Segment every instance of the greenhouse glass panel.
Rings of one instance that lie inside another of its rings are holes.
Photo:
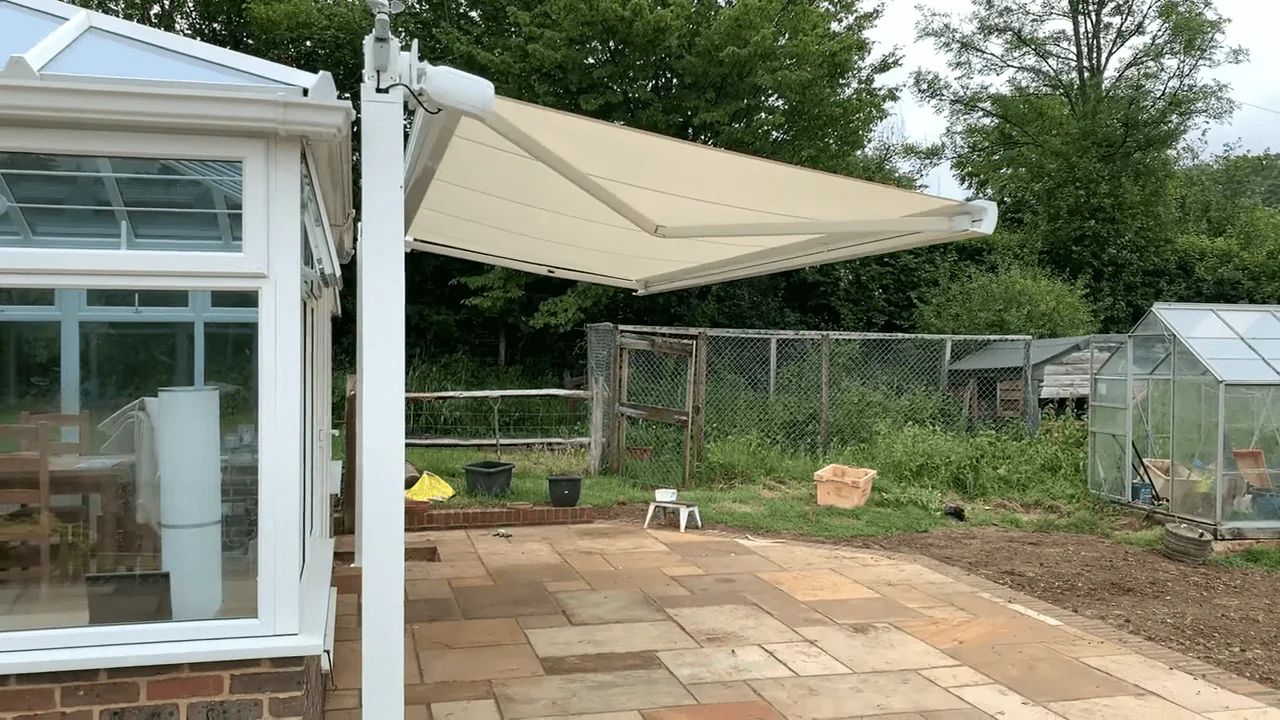
[[[1261,520],[1280,521],[1280,497],[1276,489],[1280,474],[1280,413],[1280,387],[1227,386],[1225,397],[1224,469],[1222,475],[1224,522],[1249,522]]]
[[[1166,309],[1160,312],[1161,317],[1178,334],[1187,338],[1232,338],[1236,337],[1234,332],[1210,310],[1204,309]]]
[[[1171,485],[1168,489],[1171,512],[1212,522],[1216,517],[1216,478],[1219,442],[1218,409],[1219,384],[1217,379],[1203,372],[1204,368],[1182,343],[1178,341],[1175,345],[1174,409],[1172,446],[1173,454],[1169,475]]]
[[[1089,482],[1090,488],[1099,493],[1110,497],[1122,499],[1127,498],[1127,494],[1123,492],[1126,475],[1125,468],[1126,456],[1123,437],[1104,433],[1092,433],[1090,439],[1092,462],[1090,463]]]
[[[1217,314],[1245,339],[1280,339],[1280,321],[1272,313],[1264,311],[1252,311],[1220,310]]]
[[[1213,360],[1213,368],[1216,374],[1224,380],[1230,382],[1280,382],[1280,377],[1267,362],[1255,356],[1255,359],[1221,359]]]

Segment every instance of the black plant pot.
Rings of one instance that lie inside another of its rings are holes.
[[[575,507],[580,499],[582,480],[581,475],[571,474],[552,476],[548,477],[548,486],[551,506],[556,507]]]
[[[509,493],[514,463],[487,460],[470,463],[464,466],[468,494],[501,495]]]

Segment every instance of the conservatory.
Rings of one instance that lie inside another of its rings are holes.
[[[1091,490],[1103,497],[1161,512],[1207,529],[1219,538],[1280,538],[1280,424],[1280,306],[1156,304],[1128,336],[1095,337],[1092,350],[1106,357],[1092,377],[1088,479]]]
[[[303,72],[52,0],[0,0],[0,674],[257,658],[322,656],[329,605],[331,480],[330,319],[338,311],[339,265],[352,253],[350,103],[339,99],[329,74]],[[38,705],[43,689],[15,701]]]

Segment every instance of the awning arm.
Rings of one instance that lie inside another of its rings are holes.
[[[406,152],[404,195],[406,217],[413,218],[425,197],[463,114],[447,107],[434,116],[429,116],[419,107],[416,112]]]
[[[567,180],[646,233],[654,236],[659,228],[656,222],[615,195],[594,178],[579,169],[536,139],[500,115],[492,114],[483,120],[494,131]]]

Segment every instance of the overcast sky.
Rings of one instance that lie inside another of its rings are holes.
[[[1228,29],[1228,43],[1245,47],[1250,53],[1249,63],[1219,70],[1215,75],[1232,86],[1232,97],[1240,102],[1280,112],[1280,45],[1275,32],[1280,25],[1280,4],[1271,0],[1216,0],[1219,11],[1232,21]],[[959,14],[968,10],[969,0],[886,0],[884,14],[872,37],[882,50],[894,46],[901,48],[904,58],[903,67],[886,78],[889,83],[905,83],[911,70],[922,68],[945,70],[945,63],[929,43],[916,43],[915,36],[918,3]],[[1217,152],[1228,142],[1239,142],[1244,150],[1258,152],[1268,149],[1280,149],[1280,115],[1243,104],[1229,123],[1212,127],[1207,135],[1208,149]],[[909,138],[935,140],[945,131],[945,121],[929,108],[921,105],[906,88],[894,122],[900,124]],[[965,195],[945,166],[935,170],[928,179],[929,192],[959,199]]]

